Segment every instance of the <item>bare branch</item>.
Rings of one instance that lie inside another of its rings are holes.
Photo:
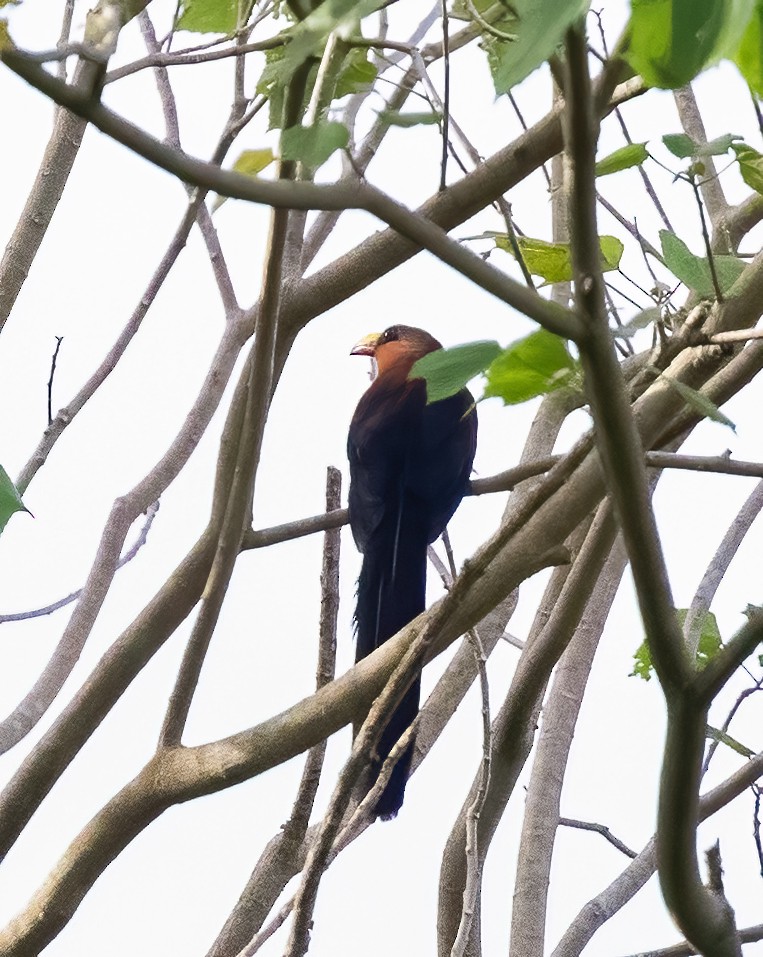
[[[478,831],[479,819],[483,811],[489,785],[492,756],[492,732],[490,714],[489,688],[486,670],[486,657],[477,632],[472,629],[468,636],[472,645],[479,673],[482,708],[483,730],[482,757],[478,781],[473,800],[467,811],[465,852],[466,860],[466,872],[461,919],[451,953],[451,957],[463,957],[468,946],[481,888],[481,872]]]
[[[271,214],[270,232],[262,284],[261,305],[258,315],[255,339],[240,381],[243,398],[239,433],[235,437],[235,466],[231,474],[230,490],[225,493],[225,507],[215,556],[205,588],[200,611],[189,640],[175,687],[169,703],[159,742],[159,748],[175,747],[179,744],[203,663],[240,550],[240,542],[251,512],[251,503],[273,385],[277,378],[275,355],[282,295],[284,251],[289,221],[289,210],[274,209]],[[285,127],[293,125],[300,109],[306,86],[307,69],[303,66],[295,76],[286,94],[283,119]],[[279,182],[293,181],[296,170],[293,161],[280,160],[278,174]]]
[[[340,535],[338,529],[326,531],[324,538],[323,559],[321,574],[321,606],[319,622],[319,649],[316,673],[316,689],[320,689],[334,679],[336,664],[337,623],[339,604]],[[305,836],[318,786],[327,743],[323,741],[309,752],[288,826]],[[326,497],[327,511],[337,508],[341,500],[341,471],[330,466],[327,474]]]
[[[635,859],[608,887],[583,907],[552,953],[551,957],[578,957],[599,928],[624,906],[646,883],[656,869],[656,840],[653,836]],[[763,751],[715,788],[701,797],[699,804],[699,820],[704,821],[735,799],[763,774]]]
[[[53,353],[51,361],[50,375],[47,386],[47,410],[48,426],[50,426],[53,420],[52,411],[52,395],[57,359],[63,339],[63,337],[56,336],[56,346]]]
[[[705,172],[699,185],[713,225],[714,230],[719,222],[728,214],[729,208],[712,156],[705,156],[703,160]],[[674,92],[674,97],[680,120],[685,132],[696,144],[703,145],[707,143],[707,137],[704,125],[692,87],[688,85]]]
[[[114,502],[82,594],[51,659],[28,694],[0,726],[0,751],[6,751],[24,737],[36,724],[55,698],[77,660],[95,621],[116,572],[120,552],[129,529],[136,518],[157,500],[178,474],[197,445],[221,399],[240,349],[243,339],[241,326],[226,328],[199,394],[181,429],[157,464],[131,491]]]
[[[658,950],[640,952],[639,954],[630,955],[632,957],[691,957],[699,952],[687,942],[684,942]],[[760,941],[763,937],[763,923],[739,930],[739,938],[741,943],[750,943]]]
[[[193,158],[162,143],[73,87],[64,84],[16,51],[5,48],[0,55],[10,68],[39,89],[74,112],[82,114],[99,129],[152,162],[188,183],[226,196],[270,205],[278,209],[364,209],[385,222],[406,238],[425,248],[489,292],[533,318],[550,331],[574,340],[578,325],[572,313],[540,297],[451,239],[432,223],[411,212],[378,190],[363,182],[342,182],[328,186],[302,182],[275,182],[248,177]]]
[[[568,573],[566,568],[556,578],[565,581],[555,601],[548,601],[548,617],[542,630],[527,646],[521,656],[507,697],[493,725],[493,763],[485,809],[480,817],[478,833],[479,862],[481,871],[493,835],[532,745],[537,714],[550,673],[569,642],[614,539],[615,531],[610,509],[605,507],[600,513]],[[476,780],[448,839],[441,869],[438,923],[438,952],[449,955],[457,934],[460,909],[452,906],[451,901],[461,902],[466,882],[465,852],[466,830],[466,811],[471,806],[478,784]]]
[[[690,659],[695,660],[705,617],[708,613],[718,588],[746,535],[763,507],[763,480],[755,488],[731,523],[702,578],[686,615],[683,628]]]
[[[599,574],[595,577],[585,615],[578,624],[569,646],[560,660],[544,710],[537,750],[529,783],[517,863],[514,904],[512,910],[510,954],[543,955],[542,945],[545,935],[547,898],[557,825],[563,823],[560,815],[561,793],[569,752],[591,667],[606,620],[626,565],[626,557],[622,542],[618,539]],[[590,829],[599,829],[610,840],[607,828],[592,825]]]
[[[30,611],[5,614],[0,614],[0,624],[16,621],[26,620],[50,614],[78,599],[82,593],[82,588],[44,607]],[[146,543],[148,535],[159,508],[159,500],[146,509],[146,519],[133,545],[122,555],[117,564],[118,570],[134,559],[140,550]]]
[[[603,837],[617,849],[626,856],[634,859],[639,855],[613,834],[608,827],[599,823],[583,821],[564,817],[560,817],[558,822],[560,826],[564,826],[573,829],[577,829],[591,831],[599,834]]]
[[[660,451],[650,451],[645,454],[646,465],[652,468],[665,468],[694,471],[702,473],[714,473],[763,478],[763,463],[739,461],[731,459],[727,454],[719,456],[696,456]]]
[[[270,908],[288,882],[304,865],[308,847],[315,835],[309,833],[307,827],[320,777],[326,746],[325,739],[309,751],[290,818],[263,851],[233,910],[206,957],[223,957],[240,948],[242,954],[252,954],[281,926],[291,911],[293,899],[284,906],[264,929],[260,930]],[[318,658],[316,672],[316,688],[321,688],[333,679],[335,670],[340,540],[337,530],[331,530],[325,535],[321,576],[321,602]],[[329,466],[326,489],[326,507],[330,510],[338,506],[341,496],[341,472]]]
[[[720,734],[712,739],[709,746],[703,763],[702,772],[703,778],[707,771],[716,750],[722,739],[722,736],[726,734],[737,712],[745,700],[757,692],[763,690],[763,676],[750,687],[746,688],[738,695],[736,700],[730,709],[720,729]]]

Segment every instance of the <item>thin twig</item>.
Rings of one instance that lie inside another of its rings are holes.
[[[542,298],[471,252],[430,221],[416,214],[365,182],[341,182],[330,185],[318,185],[307,182],[283,182],[245,176],[177,152],[74,87],[62,83],[16,50],[5,48],[0,57],[12,70],[53,99],[87,118],[97,127],[148,160],[188,183],[215,191],[219,194],[264,204],[283,209],[364,209],[385,222],[410,240],[423,247],[500,299],[517,308],[549,330],[574,341],[579,331],[577,318],[574,313]]]
[[[316,672],[316,689],[323,687],[334,679],[336,663],[337,626],[339,604],[340,533],[338,529],[327,530],[324,536],[323,556],[320,580],[321,584],[321,603],[319,621],[319,648]],[[325,739],[308,753],[299,787],[287,828],[303,837],[306,831],[320,779],[326,748]],[[341,472],[332,466],[327,469],[326,492],[326,507],[328,512],[337,508],[341,501]]]
[[[29,611],[5,614],[0,614],[0,624],[17,621],[27,620],[50,614],[75,601],[81,596],[83,590],[81,588],[63,598],[44,607]],[[148,535],[159,508],[159,501],[155,501],[146,511],[146,519],[134,543],[123,555],[117,563],[117,569],[121,569],[125,565],[134,559],[137,554],[146,543]]]
[[[763,508],[763,479],[755,487],[727,529],[700,582],[686,615],[683,628],[688,653],[692,661],[696,660],[703,625],[717,591],[733,559],[737,553],[746,535]]]
[[[160,49],[140,59],[110,71],[104,81],[108,84],[145,69],[158,68],[164,69],[174,66],[194,65],[234,57],[242,57],[251,52],[262,52],[284,46],[284,37],[279,35],[262,41],[205,52],[201,52],[226,41],[216,40],[206,44],[173,53],[161,52]]]
[[[510,90],[507,94],[510,103],[519,121],[520,125],[525,132],[529,130],[523,114],[517,102],[513,92]],[[551,189],[551,177],[544,162],[540,167],[546,181],[549,192]]]
[[[63,51],[66,47],[68,43],[70,35],[74,10],[74,0],[66,0],[59,39],[57,43],[57,49]],[[66,59],[62,57],[57,72],[59,79],[63,80],[67,80],[66,67]]]
[[[705,775],[724,734],[728,731],[732,721],[741,706],[746,699],[757,692],[763,689],[763,677],[752,686],[742,690],[726,716],[720,730],[720,734],[712,738],[702,768],[702,776]]]
[[[729,330],[713,334],[707,338],[707,342],[711,344],[738,343],[742,343],[763,338],[763,330],[762,328],[747,330],[742,329],[736,330]]]
[[[52,355],[49,379],[47,385],[47,416],[48,426],[50,427],[53,421],[52,408],[52,396],[54,379],[58,354],[64,337],[56,336],[56,346]]]
[[[714,456],[694,456],[658,451],[645,452],[645,464],[651,468],[665,468],[705,473],[714,473],[763,478],[763,463],[733,460],[728,455]],[[347,509],[338,509],[333,511],[259,530],[250,529],[245,533],[241,548],[246,550],[264,547],[346,525],[348,521]],[[472,496],[511,491],[523,481],[548,471],[559,461],[560,456],[550,456],[536,462],[531,462],[482,479],[472,479],[466,494]]]
[[[587,830],[598,833],[610,843],[618,850],[626,856],[634,860],[637,856],[637,852],[634,851],[614,835],[607,826],[594,822],[590,822],[563,817],[559,817],[559,825],[575,829]]]
[[[763,790],[759,785],[753,783],[752,788],[754,797],[753,820],[753,835],[759,862],[759,872],[761,877],[763,877],[763,841],[761,837],[761,826],[760,815],[761,797]]]
[[[687,178],[692,188],[699,213],[703,238],[716,299],[719,303],[723,302],[723,294],[718,278],[714,256],[706,221],[704,210],[704,206],[695,174]]]
[[[449,17],[447,5],[447,0],[441,0],[442,35],[444,70],[443,103],[442,128],[442,142],[439,191],[444,191],[447,184],[447,167],[449,132],[450,114],[450,59],[449,36]]]
[[[451,957],[463,957],[469,943],[481,888],[482,869],[480,859],[478,824],[486,801],[490,780],[492,756],[492,731],[489,690],[484,650],[476,629],[470,629],[468,635],[478,667],[481,697],[482,729],[482,755],[479,780],[473,799],[467,812],[465,849],[467,873],[463,894],[462,912],[457,934],[451,950]]]
[[[643,165],[639,163],[638,170],[647,193],[654,205],[665,226],[670,232],[674,232],[672,226]],[[608,60],[610,55],[600,11],[591,10],[596,18],[601,41],[605,56]],[[628,145],[633,142],[621,111],[618,106],[614,111],[624,137]]]
[[[257,333],[241,378],[244,391],[243,411],[240,416],[235,455],[236,466],[232,473],[214,559],[206,586],[200,611],[189,639],[175,686],[170,699],[158,743],[159,750],[179,745],[207,651],[237,559],[251,501],[275,372],[275,351],[282,294],[283,253],[289,218],[288,210],[274,209],[271,214],[271,226],[263,278],[262,301],[257,324]],[[284,119],[285,125],[293,125],[304,94],[307,69],[303,66],[287,92]],[[279,181],[292,181],[296,164],[282,159],[279,166]]]
[[[628,231],[639,244],[643,251],[647,252],[664,265],[664,259],[662,255],[640,232],[636,224],[631,222],[616,209],[601,193],[597,191],[597,200],[617,221],[620,225]]]

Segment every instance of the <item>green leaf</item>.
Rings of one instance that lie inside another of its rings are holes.
[[[431,125],[439,123],[441,119],[441,114],[435,111],[413,112],[407,112],[403,113],[398,111],[385,110],[378,113],[380,120],[390,126],[396,126],[406,128],[418,125]]]
[[[596,163],[595,170],[595,176],[604,176],[642,164],[649,156],[645,143],[633,143],[620,148],[606,156]]]
[[[447,349],[439,349],[418,360],[412,368],[409,378],[425,378],[428,403],[439,401],[457,393],[473,378],[484,371],[503,350],[496,341],[478,341]]]
[[[661,314],[659,307],[653,306],[643,310],[622,326],[613,328],[612,332],[615,337],[626,339],[630,338],[642,329],[659,320]]]
[[[716,298],[708,259],[693,255],[682,240],[667,230],[661,230],[659,234],[666,266],[684,284],[702,298]],[[721,292],[725,295],[743,272],[746,263],[734,256],[715,256],[713,260]]]
[[[180,16],[177,25],[177,29],[196,33],[231,34],[237,29],[239,12],[239,0],[184,0]]]
[[[755,755],[755,751],[744,745],[726,732],[708,725],[707,724],[705,733],[707,738],[717,741],[725,745],[735,752],[746,758],[750,758]]]
[[[741,139],[740,135],[736,134],[724,134],[704,144],[699,147],[698,156],[714,156],[726,154],[730,148],[734,148],[735,141]]]
[[[601,271],[612,271],[618,268],[624,250],[624,246],[621,240],[616,237],[607,235],[601,235],[599,239],[600,250],[602,258]]]
[[[696,153],[698,147],[691,137],[686,134],[667,134],[662,137],[663,145],[675,156],[680,159],[692,158]]]
[[[4,468],[0,465],[0,532],[3,531],[10,517],[15,513],[19,511],[29,512],[23,503],[20,495]]]
[[[265,67],[256,85],[256,93],[268,97],[269,117],[268,130],[280,129],[283,121],[284,85],[277,81],[277,69],[285,57],[285,46],[281,45],[265,51]],[[315,76],[313,75],[309,82],[310,92],[312,92]],[[309,96],[307,90],[305,95]]]
[[[732,144],[740,168],[740,172],[745,183],[757,192],[763,194],[763,155],[746,144]]]
[[[700,636],[697,650],[696,661],[699,666],[703,667],[718,654],[723,644],[715,613],[707,611],[703,616],[701,625]],[[676,612],[680,627],[684,628],[686,617],[689,609],[677,609]]]
[[[307,59],[321,51],[329,34],[336,30],[351,30],[365,17],[384,5],[385,0],[322,0],[310,14],[289,30],[289,40],[282,58],[277,62],[272,62],[267,69],[267,81],[273,81],[283,88],[287,84],[297,70]]]
[[[526,266],[531,273],[541,277],[547,284],[573,280],[573,273],[570,244],[566,243],[549,243],[545,241],[528,237],[517,237],[517,242]],[[603,271],[610,271],[618,268],[624,247],[620,240],[612,236],[599,236],[601,255],[601,267]],[[494,238],[497,247],[513,254],[513,250],[507,234],[495,234]]]
[[[746,81],[757,96],[763,96],[763,3],[758,0],[753,13],[742,36],[737,49],[730,54]]]
[[[252,150],[244,150],[238,157],[232,166],[233,170],[247,176],[255,176],[263,170],[273,162],[275,157],[272,149],[267,148]]]
[[[699,72],[719,59],[735,48],[752,14],[754,0],[631,0],[630,41],[626,57],[635,70],[639,72],[649,86],[676,89],[690,82]]]
[[[254,177],[274,161],[274,155],[272,149],[268,148],[254,150],[244,150],[235,161],[232,168],[235,171],[245,175]],[[213,212],[220,208],[226,201],[228,197],[222,196],[217,196],[212,206]]]
[[[638,677],[645,681],[650,681],[654,670],[652,665],[651,656],[647,642],[644,640],[634,654],[634,665],[633,670],[628,677]]]
[[[313,170],[318,168],[338,149],[344,148],[349,143],[349,132],[343,124],[333,121],[319,121],[310,127],[296,126],[282,132],[280,148],[283,159],[300,161]]]
[[[683,398],[687,405],[702,416],[725,426],[736,432],[736,426],[707,396],[683,383],[660,372],[660,377]]]
[[[558,389],[570,383],[577,369],[577,364],[570,354],[563,339],[545,330],[540,330],[511,345],[491,363],[486,373],[487,381],[484,397],[498,396],[507,404],[517,404]]]
[[[726,154],[734,145],[734,141],[742,138],[737,134],[724,134],[704,144],[698,144],[686,134],[667,134],[662,137],[663,143],[670,152],[679,159],[698,158]]]
[[[540,277],[549,283],[571,281],[573,275],[570,246],[566,243],[553,244],[542,240],[525,237],[517,237],[517,243],[526,266],[531,273]],[[495,246],[513,255],[514,250],[507,234],[495,234]]]
[[[723,645],[716,617],[712,612],[706,612],[703,617],[696,657],[697,666],[702,668],[716,655]],[[634,669],[629,676],[641,678],[646,681],[650,680],[654,669],[648,644],[645,640],[634,654]],[[679,624],[683,629],[688,609],[676,609],[676,614]]]
[[[587,12],[590,0],[556,0],[552,4],[545,0],[512,0],[511,4],[492,4],[515,15],[507,19],[505,15],[494,23],[497,29],[516,38],[512,41],[497,38],[484,31],[482,45],[486,52],[497,95],[506,93],[525,78],[550,57],[561,43],[568,27]],[[487,12],[483,15],[489,19]]]
[[[368,61],[366,50],[359,48],[353,48],[348,53],[338,78],[334,95],[336,99],[347,95],[365,91],[371,87],[377,75],[378,71],[376,67]]]

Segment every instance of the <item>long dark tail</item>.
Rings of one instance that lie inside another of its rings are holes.
[[[365,550],[358,586],[358,598],[356,611],[357,631],[356,661],[361,660],[395,634],[425,609],[426,567],[427,543],[425,532],[413,516],[401,514],[399,522],[388,528],[385,523],[375,531]],[[372,769],[374,780],[389,753],[417,715],[420,696],[420,679],[418,675],[385,727],[378,748],[378,761],[374,762]],[[394,818],[402,805],[413,752],[412,743],[397,762],[387,785],[376,805],[376,813],[384,819]]]

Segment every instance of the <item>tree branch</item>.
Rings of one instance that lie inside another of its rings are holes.
[[[65,84],[17,51],[5,48],[0,56],[14,72],[71,111],[83,115],[101,131],[185,182],[229,197],[272,206],[277,209],[363,209],[385,222],[406,238],[427,250],[493,295],[524,313],[552,332],[574,340],[578,331],[572,313],[540,297],[451,239],[433,223],[410,211],[378,190],[361,181],[322,185],[304,182],[274,182],[242,175],[193,158],[162,143],[73,87]]]
[[[578,957],[597,931],[635,895],[653,874],[656,869],[656,838],[652,837],[635,859],[608,887],[584,906],[578,914],[552,953],[551,957]],[[735,799],[763,774],[763,751],[723,782],[699,799],[699,820],[704,821]]]

